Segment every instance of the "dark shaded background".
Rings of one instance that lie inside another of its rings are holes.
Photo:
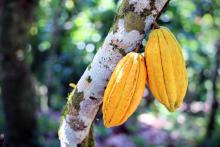
[[[111,26],[118,5],[116,0],[22,0],[0,0],[0,79],[0,96],[1,100],[0,105],[0,144],[5,137],[5,142],[10,146],[32,146],[59,147],[57,132],[62,109],[66,102],[66,98],[71,89],[68,84],[77,82],[88,64],[91,62],[97,50],[101,45]],[[160,18],[158,23],[169,28],[176,36],[184,49],[183,51],[187,64],[189,83],[188,91],[184,103],[180,109],[173,113],[168,112],[163,105],[159,104],[152,96],[147,89],[141,105],[135,113],[124,125],[111,129],[107,129],[103,126],[101,114],[98,115],[95,126],[96,145],[99,147],[107,146],[126,147],[159,146],[220,146],[220,112],[219,108],[220,90],[220,81],[219,77],[220,73],[219,61],[220,55],[220,35],[220,0],[171,0],[170,4]]]

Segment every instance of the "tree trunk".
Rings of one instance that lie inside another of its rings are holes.
[[[208,122],[206,136],[205,145],[208,147],[214,146],[213,145],[211,139],[212,139],[213,131],[215,130],[216,122],[216,116],[218,107],[217,92],[217,86],[218,74],[218,70],[220,66],[220,41],[219,39],[216,43],[216,50],[215,61],[213,70],[212,83],[212,101],[211,110]]]
[[[92,123],[97,113],[102,102],[102,97],[106,86],[110,76],[119,60],[129,52],[133,51],[136,46],[140,45],[146,33],[150,28],[152,24],[157,18],[160,14],[164,7],[170,0],[123,0],[121,5],[115,18],[113,25],[103,44],[96,54],[91,64],[89,65],[79,81],[76,87],[69,96],[63,115],[59,131],[59,138],[61,142],[61,146],[66,147],[72,147],[76,146],[82,142],[86,137],[89,132]]]
[[[58,24],[61,15],[62,13],[62,9],[65,9],[63,5],[64,1],[62,1],[62,0],[58,2],[58,4],[57,8],[54,13],[53,20],[53,30],[51,42],[52,43],[51,47],[49,51],[49,54],[48,59],[46,64],[49,65],[54,65],[57,60],[57,52],[61,47],[61,36],[63,35],[64,31],[63,26]],[[51,107],[51,100],[52,94],[54,90],[53,83],[54,73],[51,66],[49,66],[49,67],[46,71],[46,84],[48,88],[48,105],[50,109]]]
[[[2,0],[0,6],[0,57],[1,77],[2,97],[5,116],[5,135],[4,146],[9,147],[33,147],[38,146],[37,129],[36,117],[35,112],[34,87],[33,87],[31,75],[27,66],[24,59],[24,50],[26,46],[28,33],[30,24],[33,16],[32,17],[33,8],[36,4],[36,0]]]

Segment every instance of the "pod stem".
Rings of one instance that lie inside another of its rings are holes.
[[[159,29],[160,27],[155,20],[152,25],[153,25],[153,29]]]
[[[139,52],[140,48],[141,48],[141,44],[139,43],[138,43],[134,50],[134,52],[137,52],[135,53]]]

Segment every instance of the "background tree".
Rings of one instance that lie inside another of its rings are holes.
[[[30,72],[28,67],[25,63],[25,57],[29,30],[33,17],[33,13],[34,7],[38,2],[34,0],[30,1],[26,0],[2,0],[0,6],[0,47],[0,54],[1,76],[1,82],[2,96],[5,115],[5,127],[4,146],[8,147],[16,146],[25,147],[34,146],[38,145],[36,118],[36,114],[35,97],[34,89]]]
[[[217,85],[218,75],[218,71],[220,63],[220,40],[217,40],[216,45],[215,43],[216,49],[215,61],[214,63],[212,81],[212,98],[211,109],[209,118],[207,127],[206,140],[206,144],[207,146],[211,146],[216,145],[212,143],[211,139],[214,131],[216,127],[216,119],[217,111],[219,106],[217,96]]]

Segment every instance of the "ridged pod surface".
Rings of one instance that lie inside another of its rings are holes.
[[[186,67],[182,53],[182,49],[175,37],[166,27],[161,27],[152,31],[149,36],[149,39],[146,46],[145,51],[146,62],[148,78],[148,85],[155,98],[156,98],[163,104],[164,104],[169,111],[175,111],[182,103],[187,89],[188,81]]]
[[[147,75],[146,74],[146,70],[144,57],[140,54],[132,52],[130,53],[129,53],[124,57],[120,60],[112,74],[108,84],[104,93],[102,110],[103,114],[104,125],[109,128],[110,127],[117,126],[123,124],[133,113],[136,109],[140,102],[145,89],[146,79]]]

